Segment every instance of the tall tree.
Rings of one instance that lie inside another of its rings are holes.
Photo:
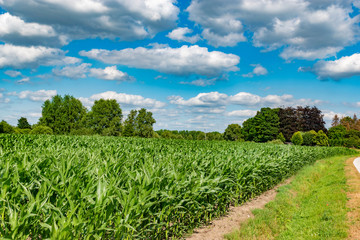
[[[340,124],[340,120],[337,114],[336,113],[334,117],[333,117],[331,126],[334,127],[338,126]]]
[[[47,126],[51,128],[55,134],[59,134],[70,133],[71,130],[79,127],[81,121],[84,117],[86,113],[86,109],[79,100],[70,95],[66,95],[62,98],[60,95],[56,95],[50,100],[46,100],[42,107],[42,116],[39,120],[39,125]]]
[[[137,115],[137,111],[135,110],[131,110],[127,118],[124,123],[123,134],[123,136],[129,137],[134,136],[136,135],[136,131],[135,120]]]
[[[224,139],[228,141],[235,141],[239,140],[243,137],[242,134],[242,130],[240,125],[238,124],[230,124],[225,130],[223,136]]]
[[[31,129],[31,126],[28,122],[27,118],[21,117],[22,118],[18,119],[18,122],[17,127],[21,129]]]
[[[316,107],[315,106],[311,108],[308,106],[304,107],[298,106],[297,108],[298,126],[299,130],[305,132],[312,130],[317,131],[317,132],[321,130],[327,133],[327,129],[325,127],[325,122],[323,119],[323,115],[321,111]]]
[[[148,138],[153,137],[154,132],[153,129],[153,124],[157,122],[156,121],[152,116],[152,112],[147,111],[145,108],[143,108],[139,110],[135,120],[136,131],[136,135],[142,137],[144,137]]]
[[[279,132],[281,132],[287,141],[290,141],[292,136],[295,132],[299,131],[298,126],[298,120],[296,112],[296,109],[291,107],[286,107],[288,108],[280,108],[278,109],[279,123]]]
[[[91,111],[87,114],[86,121],[86,125],[97,133],[99,134],[110,135],[116,136],[121,134],[122,111],[119,105],[116,100],[112,99],[107,100],[101,99],[95,101],[93,107],[92,105]]]
[[[340,119],[340,124],[346,128],[346,130],[349,130],[347,131],[351,130],[354,125],[354,121],[351,117],[347,116]]]
[[[279,126],[280,124],[278,114],[278,109],[263,108],[257,112],[256,116],[245,121],[243,125],[242,131],[245,138],[245,140],[259,142],[265,142],[270,141],[276,139],[279,132]]]

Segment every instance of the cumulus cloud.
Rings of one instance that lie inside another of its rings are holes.
[[[66,66],[62,68],[54,69],[52,71],[55,76],[64,77],[72,79],[86,78],[87,77],[87,73],[90,71],[89,69],[91,65],[92,64],[87,63],[83,63],[79,65],[74,65]]]
[[[255,76],[267,75],[268,73],[267,69],[262,66],[259,64],[252,64],[251,66],[255,67],[254,68],[252,72],[245,74],[241,75],[244,77],[248,77],[251,78]]]
[[[58,35],[52,27],[47,25],[35,23],[28,23],[24,22],[20,17],[14,16],[9,13],[5,13],[0,15],[0,39],[5,42],[17,45],[36,45],[57,46],[62,45],[66,43],[66,39],[64,36]]]
[[[188,42],[193,44],[200,40],[200,36],[198,34],[191,36],[185,36],[190,34],[194,31],[186,27],[179,27],[170,32],[167,36],[170,39],[179,41]]]
[[[19,80],[16,81],[17,84],[21,84],[28,83],[30,82],[30,78],[28,77],[24,77],[26,78],[23,78]]]
[[[172,105],[173,104],[186,106],[203,107],[214,107],[223,106],[227,104],[227,102],[228,96],[225,94],[217,92],[211,92],[209,93],[200,93],[195,97],[191,98],[187,100],[180,96],[170,96],[168,99]]]
[[[233,46],[240,42],[245,40],[243,34],[246,29],[254,33],[252,39],[254,46],[272,50],[284,47],[280,56],[286,60],[299,59],[313,60],[325,58],[334,55],[346,46],[350,45],[357,41],[357,35],[359,31],[359,16],[349,16],[353,12],[351,5],[353,1],[347,0],[337,0],[333,1],[323,0],[308,1],[304,0],[294,0],[290,1],[282,0],[255,1],[251,0],[231,0],[227,1],[217,0],[193,0],[187,10],[189,13],[189,18],[197,23],[203,28],[202,37],[209,41],[207,42],[214,46]]]
[[[23,75],[20,73],[22,72],[12,70],[8,70],[4,72],[5,74],[9,76],[14,78],[15,77]]]
[[[188,82],[182,81],[181,80],[180,84],[189,85],[205,87],[206,86],[215,85],[215,83],[217,79],[218,78],[213,78],[211,79],[199,79]]]
[[[104,80],[115,81],[131,81],[135,79],[126,73],[122,72],[123,71],[118,70],[116,66],[109,66],[111,67],[107,67],[104,69],[98,68],[94,68],[90,69],[90,76]]]
[[[208,76],[216,76],[226,72],[238,70],[237,64],[239,63],[240,59],[237,55],[214,51],[209,52],[207,48],[195,45],[193,46],[186,46],[186,45],[179,48],[173,48],[162,46],[151,48],[147,48],[139,47],[134,49],[130,48],[119,50],[114,50],[94,49],[90,51],[81,51],[79,55],[95,59],[110,64],[119,64],[131,67],[146,69],[152,69],[160,72],[178,75],[187,75],[196,74]]]
[[[251,93],[245,92],[240,92],[234,95],[229,96],[223,93],[215,92],[210,92],[208,93],[199,93],[198,95],[187,100],[180,96],[172,96],[168,97],[169,103],[177,105],[182,106],[203,108],[204,109],[208,108],[225,107],[229,105],[236,105],[250,107],[264,107],[266,106],[271,107],[294,106],[319,105],[325,102],[319,100],[305,99],[297,99],[292,96],[288,94],[280,95],[269,95],[262,97]],[[208,110],[204,110],[205,112]]]
[[[317,75],[321,79],[328,79],[328,78],[336,80],[347,78],[360,75],[360,54],[356,53],[350,56],[346,56],[336,60],[332,61],[320,61],[314,64],[313,68],[300,68],[299,71],[308,71],[313,73]]]
[[[3,93],[0,93],[0,103],[9,103],[10,101],[10,99],[9,98],[5,98]]]
[[[36,101],[43,102],[47,100],[52,98],[53,96],[57,95],[57,91],[55,90],[43,90],[33,91],[27,90],[18,93],[14,92],[9,93],[8,95],[15,96],[16,96],[21,99],[28,99],[32,101]]]
[[[158,32],[172,28],[175,24],[179,10],[175,5],[175,0],[161,0],[157,1],[147,0],[120,0],[116,1],[100,0],[29,0],[25,1],[21,0],[0,0],[1,7],[14,15],[33,23],[37,23],[40,25],[49,25],[54,31],[71,39],[80,39],[100,37],[101,38],[118,38],[121,40],[127,40],[142,39],[147,37],[151,37]],[[51,32],[49,27],[48,32]]]
[[[254,117],[256,115],[257,111],[253,110],[236,110],[234,111],[229,112],[225,115],[229,116],[234,117]]]
[[[0,46],[0,68],[11,67],[19,69],[22,68],[35,68],[41,65],[51,66],[52,65],[59,65],[72,64],[80,62],[80,60],[76,58],[72,57],[66,57],[65,52],[59,49],[43,47],[41,46],[38,47],[34,46],[29,47],[10,45],[12,44],[5,44]]]
[[[92,105],[95,100],[104,99],[113,99],[117,101],[120,105],[130,106],[131,107],[135,106],[136,107],[157,108],[162,108],[166,105],[164,102],[158,101],[154,99],[149,98],[145,98],[142,96],[138,95],[134,95],[123,93],[119,93],[112,91],[109,91],[101,93],[92,95],[90,98],[79,98],[79,100],[83,102],[84,105],[88,107]]]

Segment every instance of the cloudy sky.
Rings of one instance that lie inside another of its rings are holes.
[[[316,106],[323,111],[325,119],[329,122],[334,114],[360,115],[360,1],[353,0],[137,0],[0,0],[0,118],[16,126],[19,117],[27,117],[30,123],[36,123],[41,113],[41,107],[44,101],[57,94],[70,94],[80,99],[86,107],[90,108],[94,101],[101,98],[117,100],[126,116],[130,109],[147,108],[153,112],[156,120],[155,129],[180,129],[214,131],[223,131],[229,123],[240,123],[252,116],[262,107],[294,106],[301,105]]]

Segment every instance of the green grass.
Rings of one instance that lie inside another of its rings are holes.
[[[346,239],[348,228],[346,218],[347,209],[346,204],[347,200],[346,193],[347,188],[344,168],[346,157],[333,157],[316,162],[313,166],[307,166],[298,173],[291,184],[279,188],[279,192],[275,200],[267,204],[265,209],[258,209],[253,212],[255,217],[242,224],[238,230],[226,236],[227,239],[300,239],[308,240],[311,239]]]

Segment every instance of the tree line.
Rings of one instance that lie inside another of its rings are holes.
[[[50,100],[46,100],[42,106],[42,115],[37,124],[31,126],[25,117],[19,118],[17,127],[13,127],[4,121],[0,122],[0,133],[14,133],[53,134],[88,135],[121,136],[127,137],[136,136],[149,138],[154,136],[153,124],[156,122],[151,113],[144,108],[137,110],[132,110],[124,122],[123,117],[122,110],[116,100],[109,100],[101,99],[95,101],[89,112],[79,100],[72,96],[68,95],[63,96],[57,95]]]

